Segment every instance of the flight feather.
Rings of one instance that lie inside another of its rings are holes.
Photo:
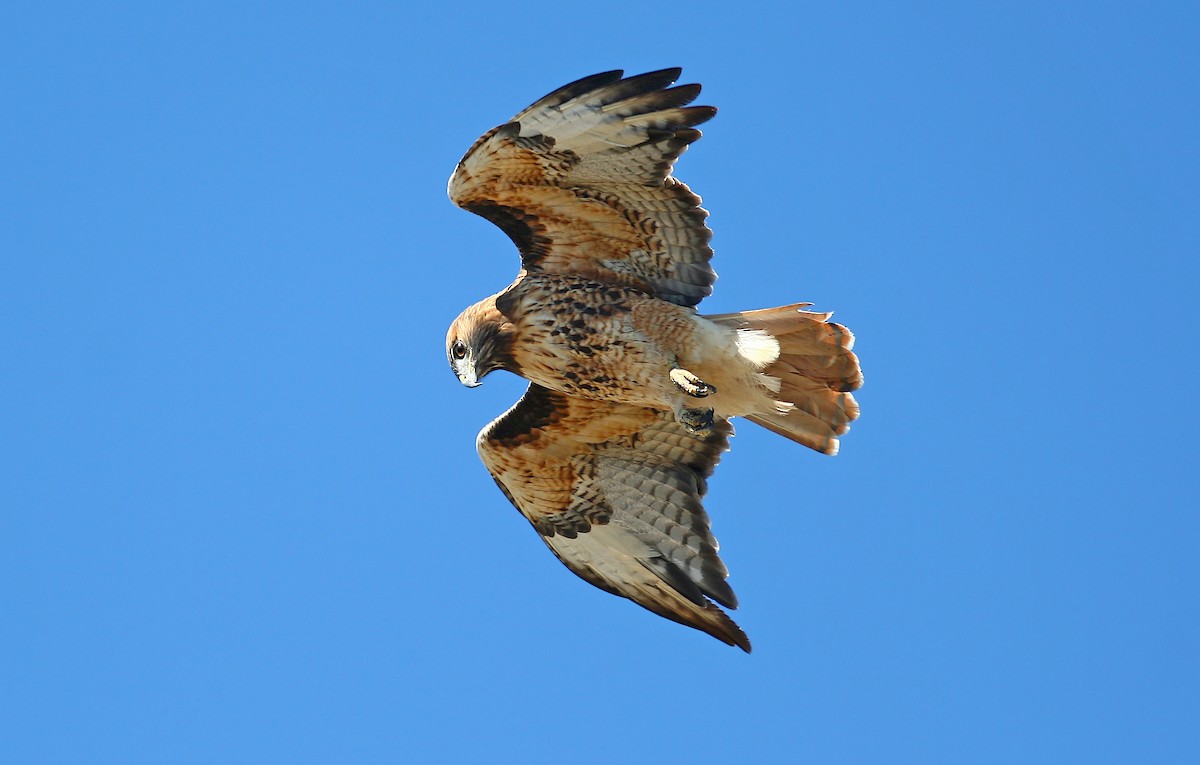
[[[604,590],[625,597],[662,616],[702,630],[727,643],[749,650],[748,638],[716,604],[736,609],[737,599],[726,581],[727,573],[701,503],[709,478],[732,431],[727,422],[704,437],[689,433],[667,414],[648,408],[572,397],[531,384],[519,403],[483,430],[476,443],[481,457],[497,484],[564,564],[581,577]]]
[[[495,223],[516,243],[525,269],[582,276],[606,283],[635,288],[677,304],[694,306],[710,293],[716,277],[709,264],[711,235],[699,197],[670,175],[675,159],[702,134],[695,127],[715,115],[715,107],[689,105],[700,93],[700,85],[671,86],[681,70],[667,69],[626,78],[618,70],[588,77],[554,91],[479,138],[458,163],[447,189],[454,203]]]

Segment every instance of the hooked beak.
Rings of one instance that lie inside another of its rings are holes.
[[[460,382],[467,387],[470,388],[478,387],[482,382],[478,379],[474,369],[467,369],[463,374],[459,376]]]

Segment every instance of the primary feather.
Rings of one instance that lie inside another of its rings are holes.
[[[584,79],[553,92],[480,138],[460,161],[447,186],[450,197],[458,205],[496,223],[517,244],[525,269],[587,276],[598,281],[635,287],[681,305],[694,305],[710,293],[716,275],[708,264],[712,254],[702,201],[682,183],[668,178],[675,160],[701,133],[693,127],[711,118],[717,110],[707,106],[685,106],[699,94],[699,86],[668,87],[679,75],[678,68],[622,79],[617,71]]]

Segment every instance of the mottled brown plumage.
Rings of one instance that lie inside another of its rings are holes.
[[[733,609],[737,605],[701,503],[708,478],[725,448],[732,429],[724,422],[703,438],[687,432],[669,414],[643,407],[569,396],[532,383],[522,400],[479,434],[478,451],[500,488],[527,517],[549,547],[573,572],[604,590],[630,598],[666,618],[705,630],[724,642],[750,650],[745,634],[708,598]]]
[[[453,202],[498,224],[518,248],[523,265],[513,285],[463,311],[447,334],[447,357],[462,382],[470,387],[498,368],[532,381],[523,399],[479,434],[479,453],[499,486],[566,566],[594,585],[749,651],[749,640],[718,606],[737,607],[701,504],[706,482],[732,431],[728,419],[739,415],[818,451],[833,454],[859,409],[850,393],[863,382],[850,331],[801,305],[703,317],[695,309],[714,283],[709,232],[699,198],[670,174],[675,160],[701,133],[694,127],[714,116],[715,108],[689,105],[700,92],[698,84],[673,87],[678,68],[623,79],[621,71],[596,74],[553,92],[476,141],[458,165],[447,186]]]

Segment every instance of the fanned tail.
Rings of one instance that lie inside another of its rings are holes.
[[[741,329],[762,330],[779,342],[779,356],[761,371],[779,383],[777,411],[749,414],[746,418],[789,439],[825,454],[837,454],[839,437],[848,431],[851,422],[859,416],[859,406],[850,392],[862,386],[863,378],[858,358],[852,351],[854,336],[846,327],[829,321],[832,314],[806,311],[807,303],[705,317],[718,323]]]

